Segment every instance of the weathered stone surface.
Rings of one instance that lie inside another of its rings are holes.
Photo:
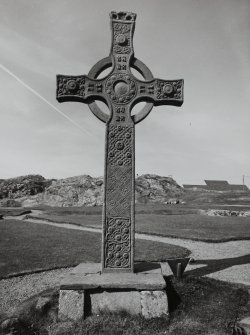
[[[135,265],[135,273],[152,274],[156,273],[157,274],[162,274],[162,270],[161,265],[160,263],[146,262],[136,262]],[[74,268],[71,272],[71,273],[78,274],[96,274],[101,273],[101,264],[99,263],[80,263],[79,265]]]
[[[76,321],[84,318],[84,291],[76,290],[60,290],[59,303],[59,310],[58,317],[60,321],[64,321],[71,320]]]
[[[9,193],[4,191],[7,188],[2,188],[0,183],[0,199],[3,198],[0,202],[0,206],[9,207],[23,206],[24,207],[31,207],[39,205],[45,205],[61,207],[74,206],[74,207],[87,206],[98,206],[103,204],[103,177],[93,178],[87,175],[82,176],[79,176],[56,180],[45,180],[41,182],[41,188],[37,188],[38,193],[35,195],[30,195],[34,191],[32,188],[33,183],[27,183],[26,188],[20,193],[19,191],[14,194],[16,200],[8,198]],[[146,174],[135,178],[135,201],[140,203],[153,202],[164,202],[173,197],[178,197],[182,195],[184,191],[172,178],[159,176],[150,174]],[[15,180],[23,177],[19,177],[11,179],[12,187],[14,188],[18,187],[18,183]],[[8,184],[6,179],[4,185]]]
[[[162,273],[164,277],[166,277],[172,275],[172,271],[168,263],[166,262],[162,262],[160,263],[161,265]]]
[[[167,315],[168,311],[167,299],[165,291],[166,284],[162,274],[162,269],[159,263],[152,263],[143,262],[135,264],[135,273],[101,273],[100,268],[102,267],[97,263],[83,263],[79,265],[70,273],[65,276],[60,285],[61,289],[60,293],[59,308],[60,320],[73,319],[72,314],[72,309],[74,315],[84,314],[83,305],[77,303],[82,300],[84,291],[86,295],[85,300],[90,301],[91,311],[87,311],[97,314],[101,311],[126,311],[131,314],[141,314],[148,318]],[[81,313],[76,312],[80,307]],[[142,305],[144,309],[142,313]],[[80,293],[82,296],[79,298]]]
[[[161,274],[144,274],[140,273],[136,274],[132,273],[113,273],[91,274],[86,275],[84,274],[71,273],[71,274],[65,277],[60,286],[62,290],[81,290],[102,288],[105,289],[125,289],[148,290],[160,290],[165,288],[166,284]]]
[[[162,270],[159,263],[139,262],[141,263],[135,263],[135,273],[100,273],[101,265],[98,263],[81,263],[68,274],[65,277],[61,282],[61,289],[79,290],[103,288],[104,289],[125,289],[148,290],[160,290],[165,288],[166,284],[162,274]]]
[[[167,295],[165,291],[141,291],[141,299],[142,315],[147,319],[168,316],[168,302]]]
[[[102,311],[117,312],[127,311],[126,312],[133,315],[137,315],[141,314],[141,301],[140,292],[136,291],[114,292],[109,292],[105,291],[100,293],[90,293],[91,305],[91,310],[92,314],[97,314]]]
[[[0,183],[0,199],[9,198],[9,199],[13,199],[20,198],[20,197],[34,195],[44,191],[45,187],[49,185],[50,181],[39,175],[28,175],[26,176],[21,176],[19,177],[2,180]]]
[[[149,69],[140,61],[134,58],[133,39],[136,18],[136,14],[131,12],[111,12],[110,16],[112,37],[109,57],[103,59],[94,65],[87,75],[57,75],[57,88],[56,93],[58,102],[75,101],[88,104],[90,109],[96,117],[106,124],[105,151],[105,158],[104,171],[105,169],[102,236],[102,273],[114,272],[134,272],[135,210],[135,124],[143,120],[150,112],[154,105],[170,105],[181,106],[183,102],[183,87],[184,83],[183,79],[171,80],[155,79]],[[95,99],[105,101],[110,110],[110,116],[104,113],[96,104]],[[136,115],[131,114],[133,106],[142,101],[146,102],[144,108]],[[134,67],[141,73],[144,79],[143,83],[131,74],[131,67],[137,63]],[[93,275],[94,281],[106,285],[108,277]],[[110,66],[114,69],[104,78],[97,78],[99,74]],[[122,281],[116,276],[112,276],[117,279],[116,286],[120,286]],[[133,285],[135,277],[130,276],[127,280]],[[86,278],[82,278],[88,286]]]
[[[147,203],[148,202],[164,202],[169,200],[170,198],[177,197],[177,198],[183,195],[184,191],[182,187],[178,185],[174,179],[170,177],[159,176],[154,174],[144,174],[144,175],[137,177],[135,186],[136,194],[136,198],[137,202]]]
[[[101,264],[99,263],[80,263],[79,265],[74,268],[71,272],[71,273],[78,274],[76,273],[85,274],[94,274],[101,273]]]

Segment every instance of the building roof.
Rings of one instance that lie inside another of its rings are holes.
[[[246,185],[238,184],[229,184],[228,181],[224,180],[205,180],[206,185],[199,185],[187,184],[183,184],[183,188],[186,189],[205,189],[219,191],[244,191],[248,192],[249,190],[247,186]]]
[[[228,182],[224,180],[205,180],[205,182],[210,190],[217,190],[221,191],[226,190],[230,190],[230,187]]]
[[[223,186],[227,186],[229,185],[228,181],[224,180],[204,180],[207,185],[210,186],[210,185],[212,186],[216,186],[220,185]]]

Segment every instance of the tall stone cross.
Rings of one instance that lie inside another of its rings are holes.
[[[183,102],[183,80],[169,80],[155,79],[146,65],[134,57],[133,42],[133,35],[135,27],[136,14],[128,12],[110,12],[112,40],[110,55],[95,64],[87,75],[73,76],[57,75],[57,98],[58,102],[73,101],[87,103],[94,115],[106,124],[105,154],[104,194],[103,217],[102,260],[102,272],[134,272],[135,210],[135,125],[144,119],[150,112],[154,105],[170,105],[181,106]],[[146,102],[144,108],[137,114],[131,115],[132,106],[142,101]],[[106,103],[110,111],[109,115],[103,112],[94,100],[100,100]],[[145,81],[139,80],[132,74],[131,67],[141,73]],[[111,72],[103,78],[98,79],[98,74],[112,66]]]

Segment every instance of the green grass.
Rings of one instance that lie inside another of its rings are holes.
[[[238,205],[245,206],[249,211],[250,203],[250,192],[228,192],[208,191],[210,192],[204,191],[187,191],[187,189],[182,197],[182,199],[189,205],[195,206],[200,208],[212,206],[219,206],[223,205],[238,206]]]
[[[136,214],[136,232],[171,237],[211,242],[223,242],[233,240],[246,240],[250,239],[250,217],[230,217],[210,216],[188,213],[190,214],[173,214],[169,215],[152,213],[153,208],[149,206],[149,213],[146,214]],[[51,209],[47,209],[41,217],[42,217],[50,221],[66,223],[73,223],[78,225],[99,228],[101,228],[101,213],[97,214],[90,211],[90,216],[87,208],[53,208]],[[158,213],[165,208],[155,207],[155,209]],[[146,211],[146,207],[140,209],[139,213],[143,210]]]
[[[55,290],[51,292],[45,292],[41,294],[47,297],[51,296],[51,308],[46,311],[41,315],[35,309],[36,301],[37,297],[30,299],[29,303],[23,303],[23,308],[19,308],[19,316],[20,322],[16,326],[16,330],[21,334],[29,335],[34,334],[47,334],[42,332],[50,325],[53,330],[50,335],[95,335],[99,334],[104,335],[198,335],[223,335],[232,334],[232,327],[236,324],[238,320],[246,315],[250,312],[250,307],[248,303],[249,295],[247,290],[236,286],[210,279],[186,277],[179,281],[172,279],[167,279],[167,292],[169,303],[170,318],[162,318],[147,320],[138,316],[133,316],[123,313],[110,314],[106,313],[90,316],[83,321],[77,324],[62,323],[56,324],[52,324],[52,312],[57,313],[58,299],[58,292]]]
[[[82,262],[100,262],[101,238],[101,234],[60,228],[41,224],[37,224],[24,221],[12,220],[2,220],[0,223],[0,278],[19,273],[32,272],[45,269],[74,266]],[[162,261],[171,258],[188,256],[190,252],[186,249],[181,247],[157,242],[142,240],[137,240],[135,248],[135,259],[139,261]]]
[[[250,239],[250,217],[212,217],[200,215],[178,215],[166,216],[160,215],[154,216],[156,215],[138,215],[136,222],[136,230],[139,232],[144,232],[150,234],[154,234],[173,237],[196,240],[210,242],[220,242],[234,240],[243,240]]]

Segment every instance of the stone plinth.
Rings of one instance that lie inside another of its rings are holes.
[[[135,264],[135,273],[101,273],[101,264],[93,263],[83,263],[78,266],[62,280],[60,287],[59,310],[59,319],[63,321],[70,319],[76,321],[81,319],[90,314],[97,314],[104,311],[111,312],[125,311],[134,315],[141,315],[147,318],[161,317],[168,315],[168,302],[166,292],[166,284],[162,274],[161,264],[155,263],[143,263]]]

